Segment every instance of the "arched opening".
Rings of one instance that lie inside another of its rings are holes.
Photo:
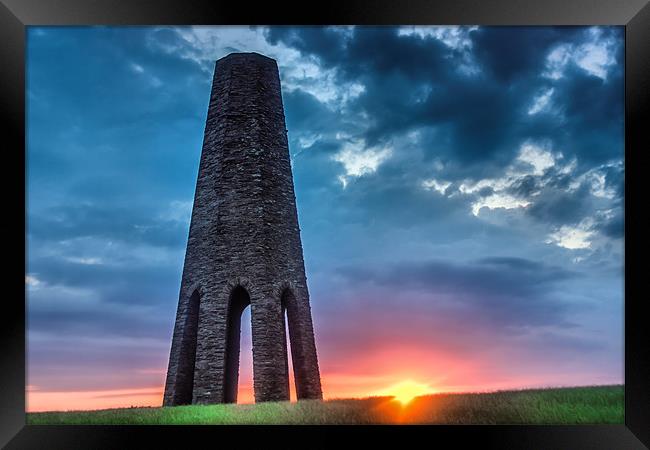
[[[237,404],[255,404],[253,380],[253,365],[252,342],[252,326],[251,307],[246,307],[242,313],[241,320],[242,326],[241,331],[240,346],[239,370],[237,392]]]
[[[250,305],[250,297],[247,291],[241,286],[237,286],[232,292],[230,296],[227,317],[227,328],[224,382],[224,403],[236,403],[237,399],[239,375],[240,341],[241,335],[241,320],[242,314],[245,308]]]
[[[198,329],[200,302],[200,296],[198,290],[194,290],[188,302],[179,355],[175,394],[175,404],[180,405],[192,403],[194,377]]]
[[[291,325],[296,323],[295,316],[295,296],[291,290],[288,288],[283,291],[281,298],[282,316],[283,324],[286,370],[288,374],[289,392],[290,401],[297,401],[297,383],[295,375],[296,361],[295,342],[297,335],[293,325]]]

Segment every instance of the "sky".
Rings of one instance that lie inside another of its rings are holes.
[[[27,407],[29,411],[101,408],[161,404],[215,60],[233,52],[259,52],[278,61],[318,356],[325,399],[388,394],[398,383],[416,383],[428,392],[486,391],[515,388],[623,383],[624,34],[620,27],[27,27],[26,277],[27,327]],[[253,401],[249,309],[243,313],[240,402]]]

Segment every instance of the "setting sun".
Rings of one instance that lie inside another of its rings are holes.
[[[408,404],[412,399],[419,396],[433,393],[433,389],[429,386],[424,384],[415,382],[411,380],[405,380],[385,390],[384,393],[394,397],[394,399],[404,405]]]

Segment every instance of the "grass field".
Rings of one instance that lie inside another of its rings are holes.
[[[347,399],[323,401],[278,402],[249,405],[195,405],[161,408],[131,408],[91,411],[31,413],[27,414],[27,424],[251,424],[604,424],[624,424],[624,387],[619,385],[570,388],[562,388],[496,392],[492,393],[440,394],[418,397],[403,405],[390,397],[374,397],[363,399]]]

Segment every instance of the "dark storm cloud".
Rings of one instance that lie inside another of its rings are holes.
[[[125,336],[133,338],[160,338],[167,337],[170,333],[172,325],[166,317],[161,317],[159,313],[160,307],[150,311],[148,315],[143,315],[142,311],[126,307],[121,311],[113,311],[73,308],[57,308],[56,310],[40,311],[31,308],[27,318],[30,330],[61,337],[65,336],[70,337],[84,336],[89,337],[100,337],[108,339],[112,336]]]
[[[625,174],[623,161],[619,161],[618,163],[606,166],[600,170],[605,176],[606,187],[612,189],[614,192],[615,198],[618,204],[622,204],[624,197],[624,189],[625,187],[624,182]]]
[[[336,178],[340,172],[340,168],[338,164],[332,160],[332,155],[340,149],[340,144],[331,140],[320,140],[313,144],[305,151],[300,150],[296,152],[292,150],[294,162],[293,173],[295,183],[301,185],[301,190],[295,193],[299,201],[308,197],[313,201],[329,199],[333,199],[337,197],[337,193],[334,189],[338,189]],[[314,213],[324,212],[317,208],[315,210],[307,211],[299,211],[299,214]]]
[[[332,120],[337,118],[334,113],[312,95],[300,89],[283,94],[283,102],[286,109],[285,118],[287,125],[292,129],[305,131],[308,130],[313,133],[329,129],[332,125]]]
[[[442,225],[438,223],[459,213],[464,214],[466,210],[466,205],[461,199],[446,199],[441,196],[432,197],[431,193],[422,188],[414,174],[418,173],[417,169],[410,173],[402,166],[387,163],[378,170],[378,176],[363,178],[356,181],[354,192],[340,194],[340,202],[350,211],[350,215],[357,218],[358,223],[379,223],[386,227],[395,227],[406,228],[426,224],[432,227]],[[472,228],[472,224],[464,223],[458,225],[460,233]],[[391,211],[391,215],[386,215],[381,212],[387,209]],[[455,234],[450,229],[450,234]]]
[[[561,42],[571,41],[585,31],[583,27],[534,27],[504,26],[502,27],[482,27],[472,33],[473,53],[485,71],[501,83],[510,83],[526,78],[536,79],[544,68],[545,57],[551,48]]]
[[[449,140],[449,145],[441,150],[440,145],[431,145],[429,151],[434,151],[440,156],[458,161],[463,164],[489,160],[495,155],[503,155],[503,151],[509,150],[507,145],[516,113],[520,108],[521,96],[506,94],[499,84],[492,79],[476,79],[458,72],[458,64],[450,61],[455,52],[436,39],[423,39],[416,36],[399,36],[396,31],[388,28],[364,28],[356,29],[348,48],[349,56],[340,68],[345,77],[359,80],[366,88],[353,106],[369,115],[373,123],[363,135],[370,145],[389,141],[396,134],[424,127],[434,127]]]
[[[590,202],[590,192],[589,187],[584,185],[574,192],[569,192],[565,190],[551,188],[542,190],[540,194],[536,196],[534,201],[526,211],[529,215],[543,223],[556,224],[574,224],[580,221],[580,219],[591,213],[593,208]]]
[[[501,267],[506,270],[511,269],[518,271],[534,271],[543,272],[549,270],[542,263],[519,257],[486,257],[478,260],[477,263],[481,265],[496,267]]]
[[[467,309],[466,313],[472,317],[480,317],[504,326],[559,324],[569,325],[564,316],[570,306],[551,295],[562,282],[579,277],[577,273],[523,258],[513,257],[492,257],[464,264],[433,260],[422,262],[407,262],[375,268],[343,267],[337,273],[345,278],[352,286],[358,283],[365,285],[369,283],[394,292],[414,292],[427,293],[434,297],[438,294],[449,295],[457,303]]]
[[[418,116],[421,126],[440,126],[448,131],[453,145],[449,154],[444,154],[445,158],[451,158],[461,164],[471,164],[490,160],[495,158],[502,164],[516,152],[518,138],[517,115],[521,107],[522,95],[505,95],[501,86],[490,82],[479,82],[459,79],[448,83],[431,93]]]
[[[560,268],[546,266],[540,263],[522,258],[491,257],[482,259],[473,264],[460,265],[442,261],[432,261],[420,263],[404,263],[375,272],[364,269],[347,268],[343,270],[350,279],[375,282],[382,285],[389,284],[413,289],[430,288],[447,292],[473,292],[477,294],[490,294],[508,296],[524,296],[539,292],[556,282],[575,277],[576,274]]]
[[[527,176],[520,179],[507,190],[531,201],[531,205],[525,210],[527,214],[542,223],[557,225],[568,224],[576,224],[586,217],[596,220],[596,229],[602,229],[607,236],[614,237],[618,235],[615,230],[619,229],[622,222],[622,209],[624,182],[624,172],[622,163],[616,163],[597,167],[581,174],[581,178],[575,174],[560,173],[556,168],[552,168],[542,177]],[[601,217],[604,209],[611,211],[612,217]],[[608,198],[603,200],[603,194]],[[603,208],[603,202],[608,206]]]
[[[320,28],[271,28],[267,35],[272,43],[282,42],[320,60],[324,67],[336,68],[342,82],[360,82],[366,90],[349,105],[350,110],[368,114],[371,124],[361,134],[370,145],[388,141],[409,130],[431,127],[439,130],[427,147],[438,155],[480,172],[486,170],[485,163],[502,164],[512,157],[523,140],[530,138],[558,140],[558,146],[565,154],[591,161],[603,161],[620,155],[622,104],[621,69],[614,67],[605,81],[569,62],[561,79],[550,80],[542,76],[548,54],[559,45],[569,43],[575,47],[590,40],[590,33],[583,27],[484,27],[467,33],[472,49],[449,48],[436,38],[421,38],[416,35],[400,35],[391,27],[356,27],[351,35]],[[555,90],[553,98],[558,114],[538,114],[531,116],[526,114],[536,94],[551,87]],[[480,74],[472,76],[459,71],[460,54],[472,55],[473,68]],[[604,28],[602,39],[620,39],[620,30]],[[619,67],[622,57],[619,44],[614,54]],[[440,136],[446,136],[446,141],[441,146]]]
[[[322,63],[327,66],[337,63],[342,52],[346,51],[346,38],[344,33],[335,27],[304,27],[299,29],[292,27],[271,27],[266,30],[266,39],[272,44],[276,44],[281,41],[288,46],[309,54],[317,56]]]
[[[594,164],[603,163],[614,158],[621,158],[623,151],[623,124],[624,112],[623,108],[624,94],[621,74],[615,72],[605,81],[580,69],[573,67],[569,72],[556,86],[554,95],[560,100],[559,107],[567,120],[563,123],[564,131],[554,136],[558,142],[558,147],[562,149],[568,156],[575,155],[583,167],[589,167]]]
[[[607,237],[615,239],[624,237],[624,215],[622,209],[618,209],[612,217],[608,219],[601,221],[596,224],[595,228],[601,232]]]
[[[45,238],[49,241],[57,241],[76,238],[92,237],[106,239],[114,239],[171,248],[182,248],[186,242],[188,226],[187,222],[179,220],[172,220],[156,217],[165,212],[150,208],[136,209],[122,205],[115,205],[72,204],[53,207],[28,218],[28,230],[31,235]]]
[[[180,263],[169,265],[157,265],[151,262],[144,264],[140,261],[127,261],[115,265],[99,263],[95,264],[86,264],[66,261],[57,256],[36,258],[30,263],[29,268],[30,273],[38,274],[37,279],[51,285],[61,285],[78,288],[92,288],[100,294],[105,302],[110,302],[136,304],[149,304],[159,302],[161,298],[174,298],[178,279],[177,267]]]
[[[444,64],[444,58],[451,53],[441,41],[432,39],[425,40],[415,36],[399,36],[396,29],[388,27],[357,27],[354,31],[354,36],[348,44],[345,63],[340,67],[345,76],[354,79],[370,79],[374,77],[388,76],[398,73],[412,82],[427,82],[447,78],[451,72],[449,64]]]
[[[515,181],[513,185],[510,187],[509,191],[519,196],[526,198],[530,197],[541,188],[541,182],[538,178],[531,175],[527,175]],[[487,190],[483,191],[484,190],[479,191],[479,195],[484,196],[488,196],[494,191],[490,188],[484,188]]]

